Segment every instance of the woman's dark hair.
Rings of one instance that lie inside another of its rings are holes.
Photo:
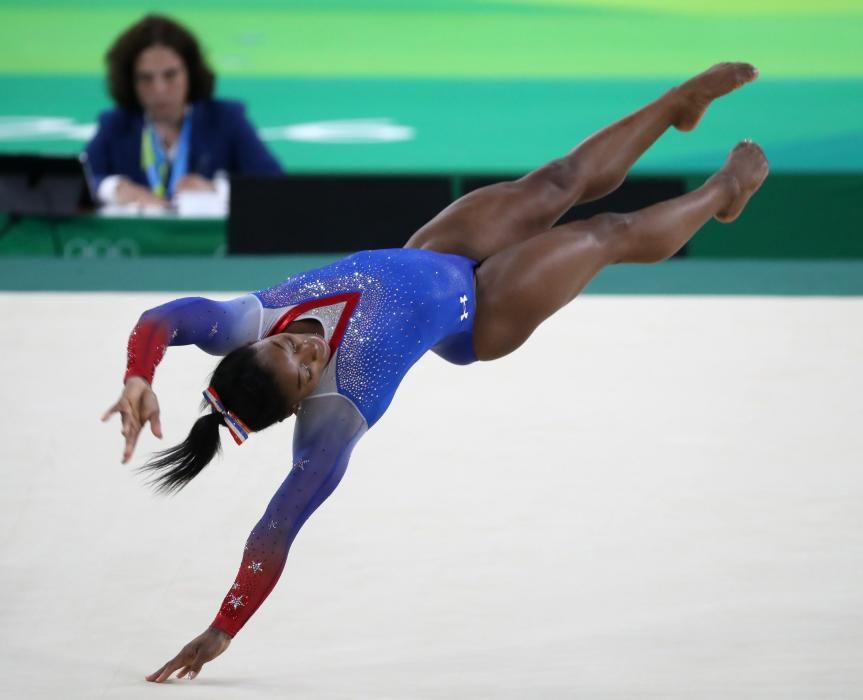
[[[153,46],[158,45],[173,49],[183,60],[188,73],[189,87],[187,101],[192,102],[213,97],[215,75],[205,59],[200,46],[194,35],[185,27],[165,16],[150,14],[127,29],[116,39],[105,56],[108,72],[107,80],[109,93],[118,106],[127,109],[141,109],[135,90],[134,70],[136,61],[140,53]]]
[[[273,375],[258,364],[255,344],[249,344],[235,350],[223,358],[213,373],[210,383],[226,408],[237,416],[253,431],[259,431],[291,415],[287,400],[279,391]],[[225,425],[223,416],[214,409],[196,421],[187,437],[181,444],[155,454],[140,470],[152,474],[151,483],[158,491],[168,493],[179,491],[206,466],[221,449],[219,427]],[[204,399],[203,408],[212,408]]]

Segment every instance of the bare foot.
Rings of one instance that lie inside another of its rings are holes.
[[[729,223],[738,217],[751,197],[761,186],[768,174],[769,168],[767,160],[762,150],[758,145],[748,139],[737,144],[732,150],[725,164],[712,178],[723,182],[729,188],[729,203],[715,215],[715,219],[723,223]]]
[[[670,93],[678,103],[676,117],[671,122],[679,131],[689,131],[695,128],[709,105],[713,100],[730,92],[755,79],[758,75],[758,69],[748,63],[725,63],[717,64],[673,89]]]

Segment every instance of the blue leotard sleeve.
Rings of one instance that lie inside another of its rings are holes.
[[[292,542],[307,519],[335,489],[345,472],[353,447],[367,429],[365,421],[350,401],[339,395],[328,395],[305,399],[294,430],[293,465],[290,472],[271,500],[265,512],[248,537],[238,573],[226,596],[212,625],[233,636],[238,632],[262,603],[276,584],[283,570]]]
[[[253,295],[246,295],[227,301],[217,301],[201,297],[188,297],[177,299],[149,310],[142,314],[129,339],[128,346],[126,379],[131,376],[140,376],[152,383],[156,367],[161,360],[168,346],[194,344],[210,354],[224,355],[236,348],[260,338],[261,328],[261,305]]]

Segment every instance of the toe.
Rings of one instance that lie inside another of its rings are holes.
[[[747,63],[738,64],[737,72],[743,83],[744,82],[748,82],[755,79],[758,75],[758,70],[754,65]]]

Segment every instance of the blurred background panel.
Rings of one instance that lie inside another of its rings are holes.
[[[109,105],[104,89],[102,55],[114,36],[148,9],[171,14],[197,30],[220,76],[218,94],[245,100],[268,143],[292,172],[522,172],[558,154],[587,134],[648,100],[676,81],[720,60],[750,60],[763,70],[759,83],[716,104],[694,138],[673,133],[645,156],[635,172],[713,171],[733,141],[750,135],[765,145],[775,171],[863,172],[863,4],[850,0],[769,2],[656,0],[616,0],[590,3],[579,0],[377,0],[287,0],[141,2],[38,0],[0,3],[0,151],[76,152],[92,127],[96,111]]]
[[[721,165],[730,146],[748,136],[765,147],[773,175],[734,228],[710,224],[688,247],[688,255],[715,257],[863,257],[863,21],[863,4],[856,0],[801,1],[687,0],[368,0],[177,0],[169,2],[35,0],[25,3],[2,0],[0,12],[0,153],[76,154],[93,132],[97,112],[111,106],[104,87],[103,54],[115,35],[147,11],[164,12],[187,24],[199,35],[218,74],[217,95],[244,101],[266,143],[291,175],[439,175],[451,177],[454,196],[464,191],[460,177],[499,179],[517,176],[564,152],[593,131],[646,103],[676,82],[722,60],[750,60],[762,70],[758,82],[715,103],[694,134],[669,133],[634,167],[633,176],[674,177],[691,189]]]

